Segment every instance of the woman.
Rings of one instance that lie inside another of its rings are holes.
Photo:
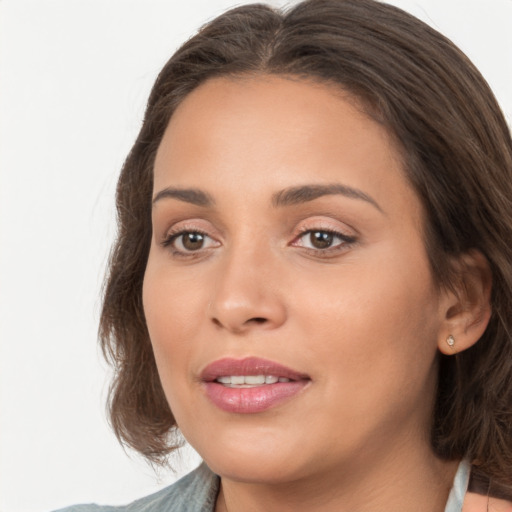
[[[118,438],[155,463],[165,463],[174,448],[178,428],[206,462],[177,484],[121,510],[246,511],[250,510],[451,511],[511,510],[512,482],[512,346],[509,334],[512,303],[512,184],[512,144],[508,127],[485,81],[465,56],[441,35],[399,9],[370,0],[309,0],[281,13],[259,4],[237,8],[213,20],[175,54],[160,73],[149,100],[143,127],[121,173],[118,189],[119,236],[112,255],[101,322],[102,347],[117,371],[111,391],[111,421]]]

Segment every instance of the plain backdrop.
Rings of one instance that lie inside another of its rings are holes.
[[[40,512],[80,502],[123,504],[168,484],[198,463],[198,457],[188,450],[175,463],[176,471],[157,474],[135,455],[127,456],[110,431],[104,416],[104,402],[109,374],[95,344],[101,282],[109,247],[115,233],[113,199],[117,173],[140,127],[145,101],[158,71],[180,43],[189,37],[202,23],[235,4],[228,0],[0,0],[0,433],[0,512]],[[391,2],[410,11],[453,39],[473,59],[493,88],[510,123],[512,118],[512,0],[398,0]],[[286,4],[275,0],[274,6]]]

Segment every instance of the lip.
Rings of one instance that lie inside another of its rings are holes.
[[[300,393],[311,380],[309,376],[275,362],[255,357],[249,357],[242,359],[225,358],[215,361],[204,368],[200,375],[206,395],[213,404],[224,411],[233,413],[248,414],[259,413],[288,401]],[[239,375],[270,375],[290,379],[290,382],[280,382],[247,388],[230,388],[216,382],[217,378],[224,376],[236,376]]]

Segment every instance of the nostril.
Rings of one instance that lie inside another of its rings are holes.
[[[250,318],[241,324],[237,326],[230,326],[229,324],[225,324],[217,318],[214,317],[211,319],[215,326],[220,328],[227,327],[235,331],[245,331],[245,328],[250,327],[252,323],[252,325],[261,325],[267,323],[268,319],[264,317],[256,317]]]
[[[265,323],[267,320],[266,318],[260,317],[256,317],[248,320],[248,322],[253,322],[259,324]]]

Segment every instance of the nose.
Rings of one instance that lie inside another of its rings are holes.
[[[280,273],[277,262],[273,258],[270,250],[232,250],[219,264],[217,269],[216,284],[213,298],[210,303],[209,310],[212,322],[218,327],[237,334],[244,334],[259,329],[276,329],[286,321],[287,311],[284,300],[285,291],[279,278]]]

